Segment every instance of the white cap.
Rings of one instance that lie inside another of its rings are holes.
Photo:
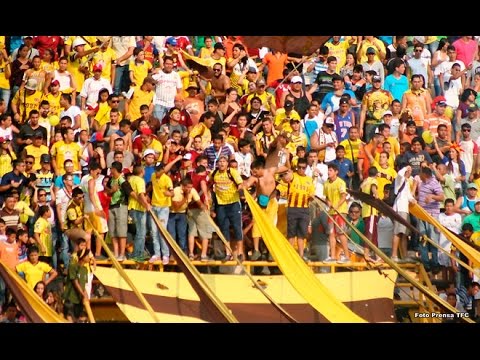
[[[383,115],[383,116],[388,115],[392,115],[393,117],[393,115],[392,111],[388,110],[384,112]]]
[[[38,85],[37,80],[33,78],[29,78],[26,83],[24,87],[29,90],[36,90]]]
[[[81,45],[85,45],[87,44],[85,40],[84,40],[80,37],[76,37],[73,42],[72,44],[72,48],[76,48],[74,47]]]
[[[290,82],[293,83],[303,83],[303,81],[301,77],[299,76],[293,76]]]
[[[155,150],[151,149],[146,149],[143,154],[143,158],[144,157],[148,155],[153,155],[157,154],[155,152]]]
[[[183,159],[186,160],[191,160],[192,156],[192,154],[190,153],[186,153],[185,155],[184,153]]]

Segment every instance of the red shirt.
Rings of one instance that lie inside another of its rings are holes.
[[[194,172],[191,175],[191,179],[193,184],[193,188],[199,193],[202,203],[206,204],[206,200],[205,195],[201,190],[201,182],[203,181],[207,182],[207,175],[200,175]],[[189,208],[199,208],[199,206],[196,202],[192,202],[189,204]]]
[[[54,51],[55,55],[55,60],[58,60],[58,47],[64,45],[64,42],[61,36],[35,36],[33,39],[33,47],[37,49],[39,52],[40,57],[43,59],[44,53],[46,49],[51,49]]]

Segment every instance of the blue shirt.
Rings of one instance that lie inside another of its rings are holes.
[[[144,180],[146,184],[150,182],[151,182],[151,178],[155,170],[155,166],[145,166],[144,169]]]
[[[64,188],[64,184],[62,178],[62,176],[57,176],[54,182],[54,186],[60,189]],[[72,175],[73,181],[73,185],[74,187],[80,185],[80,182],[81,180],[79,176],[75,174]]]
[[[347,174],[350,170],[352,172],[354,171],[353,164],[349,159],[344,158],[342,161],[336,159],[332,161],[327,164],[336,164],[339,170],[338,176],[344,180],[346,184],[349,184],[349,179],[350,179]]]
[[[386,77],[383,85],[383,89],[391,92],[393,98],[401,102],[404,92],[408,90],[409,88],[409,83],[407,78],[405,75],[401,75],[399,79],[398,79],[392,74]]]

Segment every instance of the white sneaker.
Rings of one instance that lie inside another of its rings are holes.
[[[324,261],[323,259],[323,263],[335,263],[337,260],[331,257],[326,258]]]
[[[343,255],[339,257],[341,258],[337,261],[337,263],[342,264],[349,263],[350,261],[350,259]]]
[[[160,256],[154,255],[149,259],[149,263],[154,263],[155,261],[159,261],[161,259]]]
[[[164,265],[168,265],[170,261],[169,256],[163,256],[162,259],[162,264]]]

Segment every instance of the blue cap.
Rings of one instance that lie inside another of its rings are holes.
[[[173,37],[168,37],[166,40],[166,44],[173,45],[171,46],[176,46],[178,44],[176,39]]]

